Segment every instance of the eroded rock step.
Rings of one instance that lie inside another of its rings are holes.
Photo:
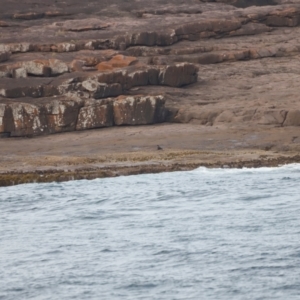
[[[131,97],[121,96],[125,91],[137,86],[156,85],[178,87],[197,82],[197,69],[194,65],[184,63],[171,66],[153,67],[128,68],[111,72],[96,72],[88,77],[85,73],[77,74],[78,77],[73,77],[68,79],[60,78],[55,81],[41,78],[25,78],[16,80],[8,78],[2,80],[0,87],[0,103],[1,107],[0,118],[0,133],[4,136],[16,136],[46,134],[66,131],[79,130],[119,125],[140,125],[157,123],[165,120],[164,96],[137,96]],[[104,99],[112,96],[119,97],[115,99]]]

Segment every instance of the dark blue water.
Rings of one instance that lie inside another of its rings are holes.
[[[291,165],[273,169],[267,168],[253,170],[208,170],[203,168],[194,171],[134,176],[62,183],[20,185],[20,186],[0,188],[0,299],[178,299],[300,299],[300,165]]]

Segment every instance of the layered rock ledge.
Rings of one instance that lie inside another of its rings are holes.
[[[297,100],[298,76],[300,5],[297,1],[273,0],[258,1],[252,0],[227,0],[209,1],[189,0],[182,4],[180,0],[162,1],[152,1],[145,6],[144,2],[114,0],[100,4],[94,0],[90,0],[85,5],[75,0],[58,1],[54,4],[49,0],[40,5],[25,0],[21,4],[14,0],[2,2],[6,9],[0,13],[0,133],[2,137],[37,135],[118,125],[138,125],[164,122],[195,123],[214,126],[240,124],[283,126],[300,126],[300,108]],[[128,113],[128,109],[118,113],[119,119],[110,107],[115,107],[120,101],[120,97],[132,96],[136,100],[152,97],[142,109]]]

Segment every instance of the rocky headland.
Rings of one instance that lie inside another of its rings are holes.
[[[0,185],[39,181],[63,180],[188,169],[202,165],[210,167],[233,167],[275,165],[290,162],[298,162],[300,114],[299,93],[300,71],[300,34],[300,2],[291,0],[167,0],[115,0],[89,1],[70,0],[44,1],[40,4],[32,1],[0,0],[4,8],[0,14]],[[162,145],[163,151],[157,151],[157,144]]]

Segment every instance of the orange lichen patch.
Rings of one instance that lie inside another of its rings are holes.
[[[132,65],[138,61],[136,57],[120,55],[117,55],[113,57],[109,62],[113,67],[120,67],[118,68],[126,67]]]
[[[100,63],[102,62],[106,63],[108,61],[114,56],[116,55],[116,51],[114,50],[109,50],[102,50],[97,53],[98,54],[85,53],[85,51],[84,51],[74,58],[77,60],[83,61],[85,67],[94,67]]]
[[[122,68],[130,66],[137,63],[138,61],[136,57],[127,56],[121,55],[115,55],[115,56],[110,59],[110,60],[106,62],[102,62],[97,65],[96,68],[100,71],[112,70],[114,68]]]
[[[113,69],[113,66],[107,62],[103,62],[99,63],[96,67],[98,71],[108,71]]]
[[[97,65],[100,61],[105,60],[94,56],[79,56],[81,57],[76,57],[76,61],[77,60],[83,61],[84,65],[84,66],[88,67],[92,67]]]

